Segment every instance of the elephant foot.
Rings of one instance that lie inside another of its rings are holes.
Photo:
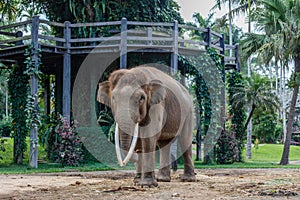
[[[183,174],[181,177],[181,181],[184,182],[196,182],[196,178],[194,173],[192,174]]]
[[[154,188],[152,187],[157,187],[158,185],[157,181],[153,178],[145,178],[139,182],[138,185],[142,187],[142,188],[145,187]]]
[[[171,171],[165,172],[160,170],[157,176],[157,181],[162,182],[170,182],[171,181],[170,172]]]
[[[141,174],[136,174],[136,176],[135,176],[133,181],[135,186],[136,185],[141,181]]]

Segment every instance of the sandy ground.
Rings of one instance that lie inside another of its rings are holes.
[[[47,174],[19,175],[0,175],[0,199],[41,199],[45,200],[68,199],[107,199],[111,200],[116,199],[176,199],[210,199],[244,199],[300,199],[300,169],[205,169],[196,171],[197,182],[189,183],[182,183],[179,179],[180,171],[172,175],[172,181],[168,183],[164,183],[160,182],[158,188],[143,188],[133,185],[133,171],[119,171],[91,172],[79,173],[75,172],[69,173]]]

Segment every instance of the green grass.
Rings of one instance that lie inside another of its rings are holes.
[[[248,162],[261,162],[266,163],[264,162],[279,163],[280,161],[283,150],[283,145],[281,144],[261,144],[263,145],[259,145],[258,149],[252,149],[252,159],[250,160],[245,160]],[[289,160],[291,161],[300,160],[300,146],[291,146]],[[243,153],[243,154],[245,158],[245,150]]]
[[[4,159],[0,161],[0,174],[10,174],[33,173],[65,172],[75,171],[79,172],[84,171],[97,171],[106,170],[121,169],[116,166],[114,168],[108,167],[103,164],[97,162],[89,163],[85,163],[78,167],[63,167],[59,164],[51,163],[44,162],[40,163],[38,169],[33,169],[28,166],[29,145],[24,155],[24,165],[17,165],[13,164],[13,139],[7,139],[6,143],[6,153],[0,152]],[[283,149],[283,145],[279,144],[261,144],[258,149],[252,149],[252,159],[244,159],[244,163],[236,163],[228,165],[205,165],[200,161],[195,161],[195,168],[203,169],[214,168],[300,168],[300,165],[291,165],[283,166],[279,165]],[[300,146],[291,146],[290,157],[290,161],[300,160]],[[41,145],[39,148],[39,160],[46,161],[46,153]],[[133,169],[133,165],[129,165],[126,169]],[[183,168],[183,165],[179,165],[179,168]],[[242,155],[245,157],[245,150]]]

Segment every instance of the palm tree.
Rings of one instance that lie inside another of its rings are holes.
[[[3,22],[7,20],[14,20],[16,18],[18,10],[18,6],[19,0],[9,0],[11,1],[4,0],[0,0],[0,19],[1,19],[0,21]]]
[[[233,96],[233,106],[238,108],[242,105],[246,105],[250,108],[248,117],[244,126],[244,130],[246,130],[252,118],[254,112],[258,108],[265,110],[273,110],[278,108],[278,99],[274,92],[270,91],[270,81],[267,77],[263,77],[259,74],[253,73],[250,78],[248,77],[246,78],[245,85],[240,87],[235,87],[235,93]],[[249,160],[251,157],[251,147],[248,147],[251,143],[251,137],[247,137],[247,150],[246,156]]]
[[[266,33],[261,35],[253,33],[247,35],[247,39],[244,42],[244,51],[253,52],[251,53],[267,54],[269,58],[274,56],[275,60],[282,60],[285,64],[292,60],[294,63],[294,73],[293,78],[294,82],[293,87],[293,91],[288,118],[288,122],[286,130],[286,136],[284,144],[284,149],[280,163],[282,165],[288,164],[289,160],[290,145],[292,133],[292,127],[299,88],[299,84],[300,68],[300,39],[299,35],[300,27],[300,1],[290,0],[260,0],[261,5],[254,14],[255,20],[260,31],[264,31]],[[251,44],[249,38],[253,39]]]
[[[224,5],[228,3],[229,12],[225,15],[228,15],[229,25],[229,44],[232,45],[232,17],[233,15],[237,15],[241,12],[244,13],[248,12],[248,31],[250,34],[251,30],[251,19],[250,21],[251,7],[252,5],[257,3],[257,0],[215,0],[216,4],[212,9],[213,10],[217,8],[221,9],[221,5]],[[247,142],[251,142],[252,130],[252,121],[250,120],[248,129],[247,134]],[[251,58],[250,55],[247,59],[248,77],[251,77]],[[246,150],[251,152],[251,143],[246,145],[250,148]],[[232,50],[230,50],[230,58],[232,55]],[[231,6],[235,6],[234,10]],[[250,111],[251,107],[250,109],[249,107],[249,113]]]

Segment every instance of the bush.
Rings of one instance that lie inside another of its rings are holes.
[[[6,148],[5,150],[4,144],[6,140],[1,138],[1,133],[0,136],[0,152],[5,152]],[[1,161],[3,158],[0,153],[0,157]]]
[[[236,159],[239,153],[238,148],[237,140],[235,138],[235,133],[231,134],[227,131],[223,131],[220,136],[216,145],[216,150],[215,148],[216,154],[216,160],[217,164],[232,164]]]
[[[78,166],[83,159],[83,156],[82,143],[79,137],[77,132],[75,132],[76,125],[74,123],[70,125],[67,119],[62,118],[58,127],[56,131],[58,138],[57,142],[54,145],[56,150],[55,152],[57,160],[56,161],[61,163],[64,166]]]
[[[83,147],[82,143],[78,134],[75,130],[76,126],[76,123],[69,124],[68,120],[61,117],[56,118],[52,118],[49,122],[48,128],[45,132],[42,138],[42,143],[46,145],[46,149],[48,156],[48,158],[52,161],[60,163],[64,166],[78,166],[82,161],[84,156],[83,153]]]
[[[6,140],[1,137],[10,137],[12,129],[11,128],[11,124],[10,126],[11,122],[9,120],[3,119],[0,123],[0,152],[5,152],[6,149],[5,148],[4,144]],[[0,159],[2,160],[3,158],[0,153]]]
[[[0,122],[0,136],[3,137],[11,137],[11,133],[12,129],[11,125],[11,121],[4,119],[1,121]]]

